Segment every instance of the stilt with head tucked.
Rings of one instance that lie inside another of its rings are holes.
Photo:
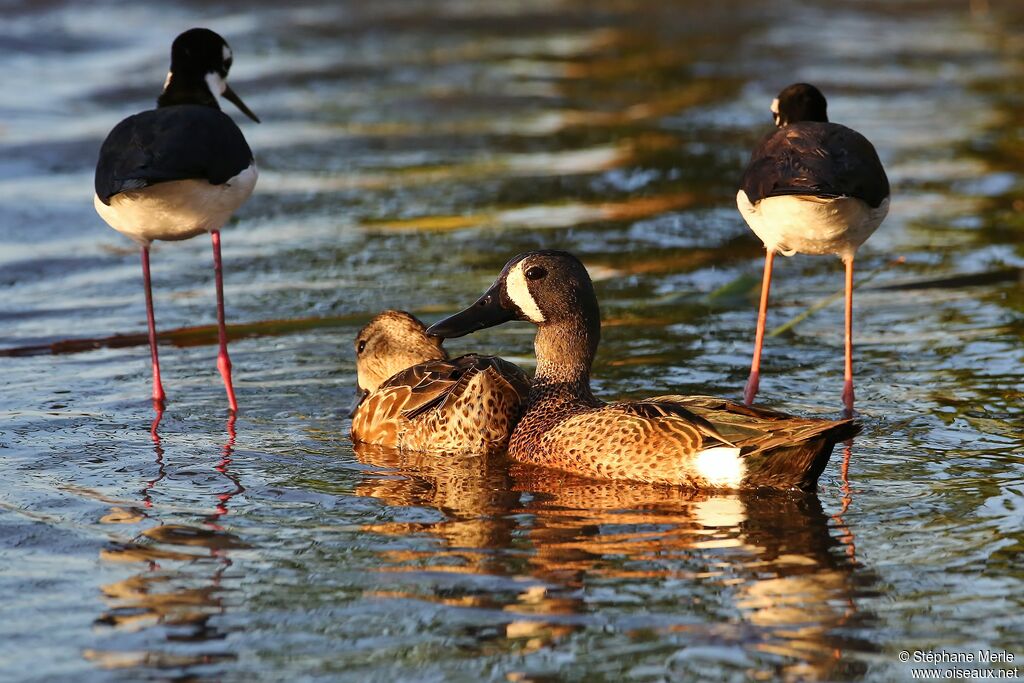
[[[826,99],[813,85],[798,83],[784,89],[770,107],[778,129],[763,138],[753,153],[743,176],[737,196],[737,206],[749,226],[764,243],[767,250],[751,371],[744,393],[745,404],[751,405],[758,390],[760,364],[773,256],[777,250],[787,256],[797,253],[839,255],[846,265],[845,371],[842,399],[847,413],[852,414],[854,401],[852,367],[852,279],[854,253],[879,226],[888,212],[890,189],[885,171],[872,144],[856,131],[828,121]]]

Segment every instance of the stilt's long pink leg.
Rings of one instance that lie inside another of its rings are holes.
[[[223,295],[223,283],[220,238],[220,231],[211,231],[214,259],[215,276],[216,284],[218,332],[219,336],[219,351],[217,365],[224,382],[231,411],[237,412],[237,404],[231,376],[231,362],[228,354]]]
[[[147,318],[153,375],[153,383],[152,396],[154,404],[154,408],[158,413],[162,413],[166,398],[161,379],[158,355],[154,312],[153,308],[149,254],[149,247],[142,247],[142,264],[147,312]]]
[[[766,253],[755,340],[755,345],[750,374],[744,392],[744,401],[746,405],[751,405],[757,393],[759,384],[759,372],[761,355],[766,322],[766,316],[774,255],[774,250],[768,250]]]
[[[845,362],[844,385],[842,398],[847,415],[852,417],[854,406],[853,367],[852,360],[853,345],[852,340],[853,275],[854,258],[852,256],[844,260],[845,266]]]

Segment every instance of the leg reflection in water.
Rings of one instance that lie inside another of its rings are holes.
[[[852,457],[854,439],[844,442],[843,459],[841,467],[841,476],[842,486],[840,490],[842,494],[840,511],[831,516],[841,534],[838,539],[844,546],[851,561],[856,562],[856,552],[854,535],[843,519],[843,515],[848,511],[853,499],[853,491],[849,479],[849,468]]]
[[[156,475],[145,482],[138,505],[116,506],[103,520],[108,523],[145,525],[145,529],[129,540],[113,543],[99,553],[104,562],[140,564],[140,572],[101,587],[106,607],[95,623],[110,628],[108,648],[86,650],[83,655],[104,669],[153,669],[156,673],[170,666],[187,674],[191,667],[203,666],[208,673],[210,665],[236,659],[236,654],[224,648],[225,633],[216,620],[231,607],[225,600],[230,593],[221,585],[232,562],[230,551],[248,546],[221,525],[233,499],[246,490],[231,468],[236,433],[234,414],[228,418],[226,440],[219,449],[219,459],[213,468],[220,476],[213,482],[188,470],[188,466],[174,467],[175,448],[166,449],[157,430],[162,415],[158,414],[151,427]],[[194,508],[208,496],[213,496],[213,511],[200,516],[201,525],[196,525]],[[191,477],[192,487],[181,487],[180,477]],[[144,647],[140,649],[138,636],[127,639],[128,634],[144,634]],[[217,480],[230,482],[227,490],[215,484]],[[182,460],[188,462],[195,454],[183,454]],[[160,491],[168,481],[176,484]],[[216,486],[219,491],[204,490]]]

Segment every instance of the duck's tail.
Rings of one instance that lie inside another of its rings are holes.
[[[861,426],[851,419],[837,421],[799,417],[772,410],[747,406],[720,398],[701,396],[669,396],[651,400],[673,402],[706,419],[729,443],[739,447],[742,466],[742,482],[739,488],[749,489],[763,487],[814,490],[836,444],[851,438],[860,432]]]
[[[861,431],[861,426],[852,419],[835,421],[792,418],[806,424],[789,426],[783,439],[771,439],[745,447],[741,453],[744,459],[745,469],[743,483],[744,488],[770,487],[775,488],[796,488],[807,491],[815,490],[819,477],[827,465],[836,444],[854,437]]]

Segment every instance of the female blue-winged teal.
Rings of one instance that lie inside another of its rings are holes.
[[[772,103],[771,110],[778,129],[767,135],[754,150],[737,194],[737,207],[754,233],[765,243],[766,253],[753,360],[743,399],[751,405],[758,389],[760,361],[774,253],[837,254],[845,263],[845,378],[842,398],[848,414],[852,414],[854,398],[852,364],[852,294],[854,254],[859,246],[877,229],[888,213],[890,189],[886,173],[872,144],[857,131],[828,121],[826,98],[813,85],[798,83],[785,88]]]
[[[568,252],[536,250],[511,259],[492,286],[474,305],[428,328],[428,335],[455,337],[512,320],[530,321],[538,327],[535,342],[537,369],[522,417],[512,435],[508,454],[517,461],[561,469],[585,476],[672,484],[701,488],[741,489],[763,487],[813,489],[836,443],[855,435],[860,429],[852,420],[832,421],[796,417],[769,410],[755,409],[717,398],[669,396],[607,404],[592,396],[588,377],[600,337],[600,313],[591,280],[583,264]]]
[[[529,389],[529,377],[515,365],[499,358],[472,354],[449,360],[440,339],[426,336],[424,325],[412,315],[402,311],[388,310],[378,315],[358,333],[355,343],[360,400],[354,410],[351,434],[353,441],[416,451],[434,451],[448,453],[488,453],[505,449]]]

